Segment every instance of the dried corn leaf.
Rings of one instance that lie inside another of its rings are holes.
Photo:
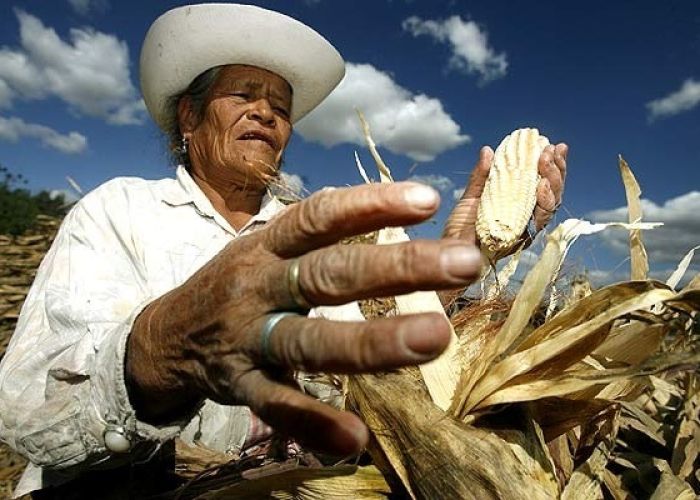
[[[680,478],[673,474],[669,468],[667,462],[655,458],[654,463],[661,473],[661,477],[658,486],[650,498],[650,500],[696,500],[697,497],[690,486]]]
[[[362,127],[365,140],[378,169],[380,176],[380,182],[384,183],[393,182],[393,178],[389,169],[379,154],[374,141],[371,136],[369,125],[365,119],[363,113],[357,109],[357,113]]]
[[[657,444],[662,447],[666,447],[666,442],[663,436],[662,424],[641,409],[638,405],[630,402],[621,402],[623,410],[620,419],[620,426],[625,427],[643,434],[648,438]]]
[[[558,439],[567,432],[607,413],[615,403],[601,399],[579,400],[567,398],[546,398],[529,403],[533,416],[542,429],[545,441],[549,443],[553,440]]]
[[[571,477],[561,496],[561,500],[596,499],[602,498],[602,490],[601,486],[605,469],[615,445],[615,440],[618,432],[619,412],[617,406],[609,406],[581,427],[580,440],[577,447],[577,454],[586,457],[584,462],[576,468]]]
[[[608,468],[603,471],[603,485],[610,496],[614,500],[628,500],[632,497],[625,487],[620,477],[612,473]]]
[[[625,190],[628,206],[628,215],[630,224],[642,221],[642,210],[640,198],[641,194],[641,189],[629,166],[620,154],[619,159],[619,166]],[[649,268],[647,254],[641,236],[641,231],[633,228],[630,233],[631,275],[631,280],[646,280]]]
[[[368,176],[361,162],[358,154],[355,150],[354,155],[355,159],[357,168],[358,168],[360,174],[366,184],[371,184],[371,181]]]
[[[688,373],[686,383],[686,393],[682,411],[681,421],[676,435],[671,462],[671,468],[674,474],[684,480],[689,480],[696,469],[700,450],[700,381],[696,373]]]
[[[255,479],[243,479],[234,484],[210,490],[196,497],[201,500],[245,499],[256,500],[262,498],[269,498],[283,500],[318,500],[345,499],[349,498],[367,500],[388,498],[391,493],[381,473],[373,466],[362,467],[344,465],[333,467],[316,468],[302,467],[264,475],[260,474]]]
[[[175,441],[175,451],[176,462],[175,469],[178,476],[185,479],[192,479],[205,472],[233,460],[236,457],[200,446],[191,445],[178,438]]]
[[[517,269],[522,251],[522,247],[520,247],[509,259],[505,266],[497,273],[494,281],[484,296],[487,301],[493,299],[502,293],[508,286],[510,279]]]
[[[646,359],[658,350],[664,337],[668,331],[668,325],[664,323],[653,325],[635,321],[614,326],[606,340],[593,351],[594,355],[629,364],[638,364]]]
[[[420,365],[420,370],[433,402],[443,410],[447,410],[450,406],[459,376],[459,368],[457,359],[458,351],[458,339],[445,313],[444,308],[437,294],[431,291],[422,291],[395,297],[396,305],[399,314],[413,314],[427,312],[436,312],[443,315],[451,330],[451,339],[445,351],[437,358],[427,363]],[[368,146],[377,165],[382,183],[393,182],[391,173],[379,154],[371,137],[369,127],[362,114],[358,112]],[[404,229],[399,227],[381,229],[377,238],[377,245],[405,242],[410,240]]]
[[[561,496],[561,500],[597,500],[603,497],[601,486],[603,479],[603,475],[610,456],[610,445],[602,441],[595,449],[592,454],[585,463],[578,467],[573,473]]]
[[[390,458],[394,472],[405,471],[404,486],[415,494],[415,498],[427,499],[442,498],[477,499],[519,499],[525,497],[532,499],[555,498],[558,494],[558,488],[547,463],[543,464],[526,451],[540,444],[535,438],[528,447],[516,440],[506,441],[492,432],[468,426],[448,417],[430,402],[424,388],[417,379],[403,372],[380,376],[372,375],[354,376],[350,378],[350,389],[359,411],[384,451],[398,449],[398,455],[390,451],[385,455]]]
[[[495,359],[515,347],[516,342],[529,322],[532,315],[539,305],[545,291],[556,275],[571,244],[581,235],[594,234],[610,227],[622,227],[628,230],[634,228],[647,229],[655,227],[659,224],[638,224],[632,225],[620,223],[594,224],[584,220],[568,219],[560,224],[547,238],[547,242],[539,260],[526,277],[514,302],[505,323],[494,340],[473,364],[463,369],[450,410],[451,415],[465,416],[473,408],[468,404],[472,390],[489,368]]]
[[[663,283],[656,281],[640,281],[638,282],[626,282],[610,285],[595,291],[589,295],[573,303],[549,321],[531,333],[518,347],[518,351],[526,350],[560,334],[573,326],[601,315],[608,316],[607,312],[610,307],[626,301],[634,302],[637,297],[652,290],[665,290],[664,298],[676,297],[675,293]],[[616,331],[612,330],[611,336]]]
[[[696,250],[700,249],[700,244],[690,250],[683,258],[676,269],[669,277],[666,283],[671,288],[675,289],[685,274],[691,262]]]
[[[562,314],[567,316],[572,327],[566,330],[556,330],[557,334],[551,334],[544,340],[525,350],[512,354],[491,368],[474,388],[465,405],[465,415],[471,408],[484,406],[479,403],[498,390],[507,386],[510,381],[521,375],[529,374],[514,384],[527,383],[532,380],[536,381],[546,375],[560,373],[585,357],[603,340],[614,320],[620,316],[665,300],[675,295],[672,291],[657,286],[665,286],[657,282],[637,282],[618,286],[613,290],[626,290],[628,286],[639,293],[625,300],[629,295],[625,293],[614,294],[607,290],[596,292]],[[592,309],[600,308],[601,304],[608,308],[589,320],[577,325],[583,319],[589,317],[587,303],[591,304]],[[542,338],[535,330],[531,336]]]
[[[547,446],[551,457],[554,463],[557,480],[561,491],[565,486],[568,482],[574,469],[574,463],[572,451],[569,445],[568,437],[564,434],[562,434],[557,437],[548,441]]]
[[[475,318],[460,329],[459,335],[457,359],[461,366],[470,366],[481,354],[485,350],[485,346],[490,342],[492,342],[496,332],[493,331],[488,315]]]
[[[672,403],[673,398],[683,399],[683,393],[680,388],[659,377],[651,376],[650,381],[653,389],[651,396],[657,405],[664,407],[669,407]]]
[[[695,289],[700,289],[700,273],[697,274],[697,275],[693,277],[689,283],[684,287],[682,291],[687,291]]]
[[[600,370],[581,370],[569,372],[549,379],[537,380],[522,384],[508,387],[497,391],[477,405],[476,409],[498,404],[535,400],[547,397],[562,396],[587,389],[592,386],[606,384],[620,380],[647,376],[671,370],[696,370],[700,361],[700,353],[666,353],[657,356],[637,366],[623,368]]]
[[[700,288],[695,288],[686,287],[682,291],[672,298],[664,302],[668,305],[685,311],[691,315],[696,315],[700,309]]]

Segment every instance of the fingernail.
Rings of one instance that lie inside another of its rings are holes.
[[[460,244],[458,245],[450,246],[442,250],[441,257],[441,265],[443,270],[455,277],[465,279],[476,279],[479,275],[482,259],[481,254],[475,246]]]
[[[434,334],[434,327],[416,328],[415,324],[412,328],[403,333],[402,338],[405,346],[413,353],[419,356],[424,357],[431,358],[440,353],[446,348],[446,339],[445,335]]]
[[[434,208],[439,203],[439,194],[432,188],[422,184],[415,184],[404,191],[405,200],[411,205],[417,208],[426,209]]]

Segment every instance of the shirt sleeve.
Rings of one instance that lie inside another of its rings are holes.
[[[131,230],[130,220],[124,197],[100,195],[99,188],[73,208],[64,221],[51,248],[42,262],[22,309],[15,332],[0,367],[0,438],[37,465],[54,470],[112,462],[116,465],[140,455],[147,456],[157,450],[160,444],[176,435],[187,422],[174,422],[157,428],[137,420],[128,398],[124,380],[125,346],[134,321],[143,308],[155,298],[150,296]]]

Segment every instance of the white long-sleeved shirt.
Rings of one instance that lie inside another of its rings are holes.
[[[137,457],[145,459],[163,443],[179,434],[190,442],[196,435],[199,442],[219,451],[241,451],[251,417],[247,407],[222,406],[207,400],[194,417],[159,427],[137,420],[124,386],[124,358],[126,342],[135,319],[147,304],[183,283],[230,242],[264,224],[285,207],[273,196],[265,196],[260,211],[239,231],[235,231],[215,209],[184,168],[178,167],[175,178],[150,181],[138,178],[117,178],[102,185],[79,201],[64,220],[54,242],[41,264],[21,312],[17,327],[0,366],[0,438],[31,460],[15,493],[19,495],[71,479],[84,468],[120,465]],[[318,308],[316,314],[333,319],[362,319],[357,306],[353,304],[338,308]],[[129,453],[118,453],[105,444],[105,435],[127,440]]]

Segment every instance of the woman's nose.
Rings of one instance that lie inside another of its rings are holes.
[[[256,121],[267,126],[272,126],[275,124],[274,113],[267,99],[261,98],[251,103],[250,107],[246,115],[248,119]]]

